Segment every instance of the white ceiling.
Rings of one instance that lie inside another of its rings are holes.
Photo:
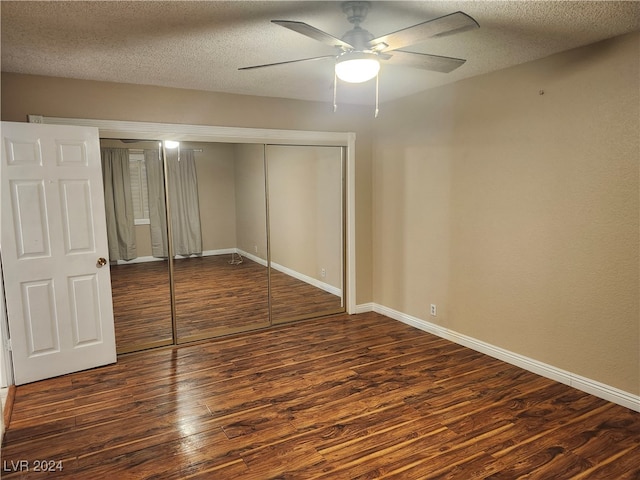
[[[337,2],[295,1],[106,1],[37,2],[1,0],[1,71],[266,96],[332,102],[333,63],[331,59],[238,72],[239,67],[333,54],[333,48],[269,22],[273,19],[302,21],[340,38],[351,27]],[[436,86],[548,56],[555,53],[640,29],[640,1],[375,1],[363,26],[376,37],[456,11],[464,11],[479,23],[480,29],[429,40],[404,50],[468,59],[463,66],[448,74],[384,65],[380,74],[380,101],[384,102]],[[343,102],[373,104],[374,81],[351,87],[339,82],[339,100]]]

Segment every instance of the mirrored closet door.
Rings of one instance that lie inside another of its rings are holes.
[[[265,154],[268,174],[268,199],[270,263],[271,309],[273,323],[281,323],[336,313],[344,311],[344,153],[342,147],[267,145]]]
[[[118,353],[212,338],[345,311],[345,212],[344,201],[345,153],[343,147],[184,142],[171,149],[166,142],[102,140],[106,204],[116,203],[116,196],[125,207],[116,207],[112,215],[106,214],[114,233],[109,237],[114,312]],[[123,229],[123,224],[131,224],[130,231]]]
[[[181,343],[246,331],[269,326],[266,212],[264,150],[262,145],[249,145],[217,143],[182,143],[178,149],[166,150],[168,170],[168,195],[170,208],[177,342]]]
[[[163,160],[159,157],[158,142],[144,142],[112,140],[101,140],[101,151],[109,249],[110,268],[117,352],[124,353],[173,344],[172,310],[168,258],[152,244],[155,237],[167,239],[166,225],[159,222],[165,211]]]

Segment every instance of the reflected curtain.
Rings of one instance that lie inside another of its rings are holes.
[[[168,156],[167,163],[168,173],[169,203],[171,211],[172,230],[174,255],[198,255],[202,253],[202,236],[201,231],[195,156],[193,150],[183,150],[178,153]],[[164,185],[162,163],[156,150],[145,150],[145,160],[147,169],[152,249],[152,255],[159,257],[168,257],[166,217],[164,201]]]
[[[144,155],[147,178],[147,182],[149,213],[152,256],[159,258],[168,258],[167,228],[166,219],[165,194],[163,166],[158,150],[144,150]]]
[[[131,188],[129,164],[129,149],[117,148],[101,148],[102,167],[108,242],[110,260],[130,260],[137,257],[137,253],[135,237],[135,221]]]

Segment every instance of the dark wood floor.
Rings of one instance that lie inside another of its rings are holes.
[[[138,345],[146,345],[172,341],[171,299],[168,269],[168,264],[164,261],[153,262],[125,265],[114,265],[110,267],[116,343],[119,352],[128,351]]]
[[[267,269],[245,257],[240,265],[230,264],[231,255],[219,255],[175,260],[174,266],[177,330],[179,342],[198,340],[270,326]],[[171,304],[167,261],[111,266],[112,289],[117,347],[120,353],[129,352],[138,348],[171,343],[172,337]],[[339,311],[341,307],[341,298],[272,269],[272,319],[277,323]]]
[[[120,356],[118,364],[17,387],[13,414],[2,450],[3,478],[150,479],[361,479],[384,478],[413,479],[640,479],[640,414],[536,375],[377,314],[373,313],[311,320],[200,344]],[[48,476],[32,471],[37,460],[49,460],[64,468]],[[26,461],[31,471],[10,472]]]

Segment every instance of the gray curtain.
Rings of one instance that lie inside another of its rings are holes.
[[[137,257],[135,235],[135,222],[131,189],[129,165],[129,149],[117,148],[101,148],[102,167],[109,252],[109,260],[130,260]]]
[[[197,183],[197,176],[194,152],[190,150],[183,150],[179,152],[169,152],[167,156],[169,199],[171,214],[174,254],[183,256],[198,255],[202,253],[202,241]],[[164,199],[164,179],[162,171],[162,163],[156,150],[145,150],[145,158],[147,174],[151,230],[152,254],[158,257],[168,257],[166,218]]]
[[[166,218],[165,195],[163,165],[158,150],[144,150],[145,165],[146,167],[150,226],[152,253],[153,257],[164,258],[168,257],[167,229]]]

